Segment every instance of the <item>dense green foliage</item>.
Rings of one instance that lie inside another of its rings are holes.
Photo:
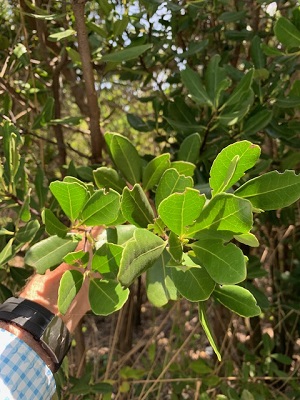
[[[0,111],[1,115],[0,224],[0,299],[4,299],[21,286],[34,269],[41,273],[58,265],[62,260],[79,267],[79,271],[68,271],[62,278],[59,295],[59,309],[64,314],[86,278],[90,281],[89,297],[93,313],[105,316],[124,307],[137,281],[144,283],[148,299],[155,307],[163,307],[182,297],[198,305],[200,322],[217,357],[221,359],[218,338],[222,332],[214,332],[206,306],[221,304],[236,314],[246,317],[261,315],[260,322],[256,317],[253,339],[254,344],[269,361],[261,362],[256,374],[292,378],[298,374],[292,359],[299,328],[299,209],[297,203],[300,196],[299,156],[300,141],[298,60],[300,45],[300,10],[296,2],[230,1],[119,1],[21,2],[18,10],[13,1],[6,0],[0,6],[3,22],[0,28]],[[228,398],[256,399],[273,398],[267,387],[263,390],[243,386],[234,392],[223,386],[219,392]],[[76,250],[78,242],[83,236],[94,245],[93,255]],[[254,376],[250,370],[255,363],[244,348],[244,376]],[[266,323],[281,329],[274,339],[261,334]],[[85,387],[86,395],[112,390],[104,384]],[[94,242],[90,233],[91,227],[104,225],[103,235]],[[206,399],[206,389],[217,384],[206,382],[201,390],[201,398]],[[291,384],[287,389],[290,396],[299,396],[299,391]],[[15,267],[17,256],[24,260],[23,268]],[[194,371],[206,375],[205,365]]]

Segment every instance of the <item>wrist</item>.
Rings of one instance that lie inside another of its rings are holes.
[[[4,302],[0,307],[0,320],[18,327],[22,329],[12,330],[31,342],[31,347],[34,346],[34,350],[39,349],[38,344],[48,355],[53,363],[52,371],[56,372],[61,364],[64,357],[68,351],[71,343],[70,333],[60,318],[44,307],[37,303],[27,299],[11,297]],[[25,331],[31,335],[30,339],[23,331]],[[36,341],[31,341],[31,337],[35,340]]]
[[[55,365],[48,353],[45,350],[41,345],[33,336],[33,335],[21,327],[11,322],[0,321],[0,328],[1,328],[11,333],[27,344],[32,350],[36,352],[49,368],[53,373],[55,370]]]

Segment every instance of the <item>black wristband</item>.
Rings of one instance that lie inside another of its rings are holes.
[[[7,322],[11,322],[22,328],[31,334],[39,343],[49,355],[54,362],[55,368],[54,373],[58,370],[62,362],[70,347],[71,341],[71,335],[61,319],[46,308],[32,301],[22,298],[11,297],[4,302],[0,307],[0,320]]]

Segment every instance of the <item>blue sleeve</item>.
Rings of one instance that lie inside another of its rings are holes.
[[[1,400],[50,400],[56,390],[54,377],[51,371],[42,359],[38,356],[36,352],[25,343],[14,335],[0,327],[0,388]]]

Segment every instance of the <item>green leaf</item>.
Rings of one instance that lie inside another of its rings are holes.
[[[296,175],[294,171],[288,170],[280,174],[278,171],[272,171],[248,181],[234,192],[236,195],[249,200],[255,208],[262,210],[273,210],[286,207],[297,201],[300,197],[300,175]]]
[[[226,107],[231,105],[240,104],[242,99],[244,99],[245,93],[247,93],[251,87],[253,79],[254,73],[254,69],[250,69],[244,76],[233,91],[229,98],[226,102],[222,107],[222,109],[225,105]]]
[[[227,77],[225,69],[218,66],[221,60],[221,55],[215,54],[209,61],[205,75],[205,81],[208,94],[213,102],[215,108],[217,109],[219,107],[219,103],[221,92],[229,88],[231,81]]]
[[[171,273],[171,269],[167,267],[168,261],[170,260],[170,256],[165,250],[153,265],[153,266],[148,269],[146,273],[146,286],[147,296],[149,300],[154,306],[158,307],[162,307],[167,304],[171,300],[177,300],[177,291],[170,274]]]
[[[28,222],[31,218],[30,202],[31,196],[31,189],[29,189],[29,190],[25,197],[24,201],[22,205],[19,213],[20,219],[24,222]]]
[[[92,269],[99,272],[103,276],[107,279],[111,279],[116,278],[119,270],[123,248],[122,246],[111,243],[104,243],[94,254],[92,261]]]
[[[74,270],[67,270],[63,275],[60,281],[58,292],[58,309],[61,314],[65,315],[73,300],[81,288],[83,283],[83,275],[80,271]]]
[[[42,219],[45,225],[46,231],[49,235],[56,235],[60,237],[65,237],[69,229],[69,228],[62,223],[54,214],[51,210],[47,209],[44,209],[42,213]]]
[[[162,154],[156,157],[148,163],[144,170],[143,175],[143,185],[144,191],[151,189],[156,185],[157,185],[162,175],[170,166],[171,165],[170,160],[170,154],[168,153],[166,154]]]
[[[66,255],[63,259],[64,262],[68,264],[73,266],[77,266],[81,267],[82,266],[86,266],[89,260],[89,253],[85,251],[81,250],[79,250],[77,251],[71,252]]]
[[[95,182],[98,187],[98,188],[113,189],[121,194],[123,190],[123,189],[126,185],[126,182],[118,175],[117,171],[111,168],[103,167],[101,167],[93,171]]]
[[[234,235],[234,238],[239,242],[252,247],[257,247],[259,246],[259,242],[257,238],[252,233],[248,232],[249,233],[238,234],[240,235]]]
[[[205,303],[203,302],[199,302],[199,320],[208,340],[216,355],[219,361],[221,361],[221,355],[219,351],[211,328],[210,327],[208,319],[206,314],[206,310]]]
[[[181,160],[196,164],[199,158],[201,145],[201,138],[199,134],[200,133],[193,133],[185,138],[181,144],[179,150],[178,155],[178,159]]]
[[[221,193],[214,197],[203,209],[195,224],[187,230],[187,236],[192,237],[196,233],[207,229],[217,231],[228,231],[236,234],[247,233],[252,228],[253,222],[252,206],[250,201],[240,201],[241,199],[234,195],[225,193]],[[195,237],[201,237],[201,232],[200,234]]]
[[[116,37],[122,35],[127,26],[130,21],[128,16],[124,15],[121,20],[116,20],[113,25],[113,30],[115,38]]]
[[[244,317],[252,317],[260,314],[261,312],[260,308],[257,305],[256,299],[254,297],[248,290],[242,287],[234,285],[223,285],[222,287],[216,288],[214,292],[214,296],[219,302],[232,311]]]
[[[193,224],[200,214],[206,200],[204,195],[200,195],[198,191],[192,188],[188,188],[182,193],[174,193],[165,199],[161,202],[158,208],[158,212],[160,217],[170,230],[174,232],[178,235],[182,235],[184,233],[186,226]]]
[[[179,268],[173,267],[171,268],[172,272],[171,276],[177,289],[181,295],[190,301],[195,302],[206,300],[209,298],[215,287],[215,283],[209,275],[205,269],[198,266],[190,268],[185,271]]]
[[[121,135],[114,133],[105,133],[105,139],[114,163],[128,182],[132,184],[138,183],[141,181],[142,171],[142,161],[136,149],[130,141],[125,137]]]
[[[265,68],[266,64],[266,58],[262,50],[261,45],[262,41],[260,37],[256,35],[251,41],[250,53],[255,67],[256,69],[260,69]]]
[[[135,59],[144,53],[148,50],[152,48],[153,44],[144,44],[146,45],[133,46],[129,48],[125,48],[125,49],[114,52],[104,55],[101,59],[101,61],[106,62],[123,63],[121,62],[128,61],[134,59]]]
[[[141,118],[137,115],[129,113],[127,115],[127,120],[130,125],[135,129],[140,132],[147,132],[151,131],[153,127],[146,121],[146,122]]]
[[[46,125],[51,120],[53,116],[54,100],[52,97],[47,97],[47,99],[43,108],[40,114],[35,119],[32,126],[32,129],[38,129]]]
[[[26,254],[25,259],[26,264],[35,268],[39,274],[44,274],[47,269],[58,266],[62,261],[65,256],[70,252],[74,251],[77,246],[79,238],[78,240],[73,236],[66,238],[61,238],[56,236],[52,236],[48,238],[37,243],[30,248]]]
[[[245,116],[249,112],[250,108],[254,101],[254,93],[252,89],[248,89],[250,90],[245,91],[242,96],[239,103],[236,103],[232,106],[224,108],[222,112],[218,115],[217,120],[221,125],[226,127],[234,125],[241,121]]]
[[[125,245],[121,261],[118,279],[123,286],[128,287],[136,278],[153,265],[162,253],[167,243],[157,236],[145,229],[136,229],[134,232],[133,239],[129,240]]]
[[[45,180],[45,175],[43,169],[39,166],[38,165],[34,183],[35,188],[35,192],[38,198],[40,208],[44,207],[46,201],[48,190],[48,185],[46,185]]]
[[[112,280],[90,279],[89,295],[89,299],[92,311],[97,315],[101,315],[106,316],[120,309],[126,302],[128,298],[129,294],[129,289],[123,289],[120,284]]]
[[[230,284],[235,284],[243,281],[246,277],[246,261],[243,252],[238,247],[231,243],[224,245],[222,240],[216,239],[217,240],[209,239],[201,239],[193,244],[192,247],[200,265],[204,267],[215,282],[221,285]]]
[[[155,199],[156,207],[158,207],[162,200],[166,198],[173,193],[178,192],[184,192],[187,187],[193,187],[193,179],[190,177],[185,177],[184,175],[180,175],[175,168],[171,168],[166,171],[161,178],[157,187]]]
[[[201,105],[207,105],[211,106],[213,105],[209,96],[202,82],[201,78],[199,74],[188,67],[185,70],[181,71],[181,78],[184,85],[187,89],[192,99],[197,103]]]
[[[5,246],[0,253],[0,267],[3,265],[12,258],[14,254],[12,245],[13,245],[14,238],[11,238]]]
[[[89,226],[104,225],[108,226],[109,225],[116,220],[119,214],[120,206],[120,194],[113,190],[106,192],[102,189],[95,191],[95,192],[87,202],[85,205],[81,215],[81,223]]]
[[[112,228],[108,228],[106,231],[107,241],[115,244],[122,245],[132,238],[134,231],[138,228],[134,225],[128,225],[119,225],[115,226]]]
[[[299,107],[300,105],[300,96],[293,96],[291,97],[277,98],[275,103],[278,107],[283,108],[292,108]]]
[[[174,260],[179,263],[181,262],[183,254],[183,246],[181,241],[177,235],[173,232],[171,231],[169,235],[168,242],[169,246],[168,250]]]
[[[213,191],[213,197],[218,193],[225,191],[237,182],[240,178],[244,176],[245,172],[255,165],[260,155],[260,149],[258,145],[255,145],[248,141],[241,141],[232,144],[223,149],[216,157],[211,167],[209,183]],[[235,157],[238,156],[238,159]]]
[[[49,35],[48,37],[49,41],[57,42],[70,37],[74,37],[76,31],[72,29],[68,29],[66,30],[60,31]]]
[[[153,223],[154,217],[154,213],[148,199],[140,185],[136,184],[131,191],[128,187],[124,188],[121,205],[122,212],[127,221],[139,227],[144,227],[146,228],[149,223]]]
[[[273,111],[271,110],[266,110],[266,109],[260,111],[245,121],[242,134],[247,135],[251,135],[256,133],[262,130],[272,121],[273,117]]]
[[[244,21],[246,17],[247,13],[247,11],[245,10],[243,11],[237,11],[229,12],[231,11],[225,12],[224,12],[217,18],[220,20],[225,22],[226,23],[241,21]]]
[[[15,241],[21,245],[25,243],[30,243],[34,238],[40,227],[39,221],[35,220],[30,220],[26,225],[21,227],[17,232],[15,237]]]
[[[192,177],[194,175],[195,165],[189,162],[183,161],[175,161],[171,163],[171,168],[173,168],[177,170],[180,175],[188,176]]]
[[[87,190],[81,185],[75,182],[72,183],[66,182],[55,181],[50,184],[50,190],[57,200],[61,207],[64,212],[73,223],[76,220],[82,209],[87,200],[88,196]]]
[[[300,32],[293,23],[288,20],[287,18],[281,17],[277,20],[277,21],[274,27],[274,32],[278,40],[287,47],[299,47],[300,45]]]

